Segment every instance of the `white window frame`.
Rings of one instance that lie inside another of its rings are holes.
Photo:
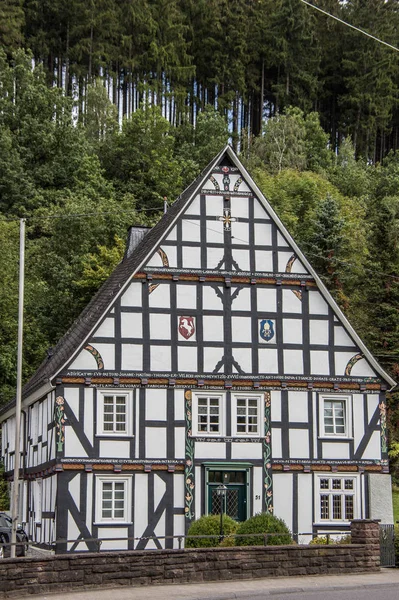
[[[352,398],[350,395],[320,394],[319,397],[319,437],[329,439],[348,439],[353,437],[352,428]],[[325,427],[324,407],[326,401],[344,402],[345,433],[334,433],[326,432]]]
[[[231,413],[232,423],[232,435],[235,437],[253,437],[255,438],[264,437],[264,419],[262,416],[262,401],[262,395],[258,394],[254,394],[250,393],[234,394],[231,395],[232,401],[232,409]],[[238,432],[238,419],[237,408],[238,410],[237,401],[237,400],[241,399],[249,399],[257,401],[257,432]]]
[[[360,517],[360,511],[361,507],[360,496],[360,479],[359,475],[354,473],[338,474],[325,473],[315,475],[315,517],[317,525],[342,524],[348,524],[352,519],[333,519],[331,515],[333,514],[332,505],[332,496],[353,496],[353,519],[361,518]],[[329,495],[330,517],[329,519],[321,519],[321,495]],[[332,483],[330,483],[328,490],[322,489],[321,486],[321,480],[327,479],[331,482],[338,479],[342,481],[341,489],[335,490],[332,487]],[[344,480],[349,479],[353,480],[353,490],[344,490]]]
[[[96,491],[95,514],[95,524],[100,525],[131,524],[132,506],[132,475],[120,476],[107,476],[96,476]],[[102,516],[103,502],[103,483],[124,483],[124,514],[122,518],[106,518]]]
[[[216,392],[215,394],[211,389],[208,393],[204,392],[198,393],[193,393],[192,404],[192,435],[197,437],[224,437],[226,434],[226,397],[225,393]],[[219,432],[209,432],[199,431],[198,426],[198,400],[202,398],[219,398]]]
[[[126,390],[103,390],[97,390],[97,435],[104,437],[120,437],[124,438],[133,436],[133,395],[132,391]],[[126,427],[125,431],[107,430],[104,429],[104,399],[106,396],[121,397],[126,397]]]

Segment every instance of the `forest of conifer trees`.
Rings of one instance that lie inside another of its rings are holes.
[[[316,11],[299,0],[7,0],[0,0],[0,281],[0,405],[15,394],[17,327],[19,217],[27,218],[24,377],[26,381],[121,258],[129,225],[153,225],[162,213],[164,198],[172,202],[228,140],[234,145],[254,179],[317,270],[371,351],[394,378],[399,379],[399,56],[397,52]],[[313,0],[317,6],[395,46],[399,47],[399,6],[397,0]],[[399,414],[394,393],[389,400],[392,450],[399,456],[398,430]]]

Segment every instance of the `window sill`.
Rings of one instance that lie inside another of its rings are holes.
[[[340,435],[322,435],[318,436],[319,441],[320,440],[336,440],[351,441],[355,440],[353,436]]]
[[[94,525],[99,527],[102,526],[129,526],[133,525],[133,522],[131,521],[122,522],[120,521],[103,521],[97,522],[97,521],[93,523]]]
[[[132,439],[136,436],[130,433],[119,433],[121,432],[114,433],[108,432],[106,433],[97,433],[96,432],[95,437],[111,438],[109,437],[116,438],[128,439]]]

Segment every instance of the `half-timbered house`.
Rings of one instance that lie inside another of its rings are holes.
[[[379,518],[392,523],[385,415],[385,391],[395,383],[365,347],[309,263],[230,147],[226,147],[179,197],[153,229],[132,229],[125,257],[25,387],[23,394],[23,439],[21,443],[21,513],[34,543],[49,548],[57,541],[57,552],[98,549],[92,538],[102,538],[102,549],[176,547],[176,536],[183,535],[194,518],[221,510],[216,488],[221,482],[227,486],[226,512],[240,521],[260,511],[270,511],[283,518],[295,534],[345,529],[353,518]],[[7,472],[11,478],[15,453],[14,435],[15,409],[13,404],[2,409],[2,454]]]

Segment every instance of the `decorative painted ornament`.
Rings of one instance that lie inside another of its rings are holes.
[[[222,167],[223,175],[223,183],[224,191],[229,191],[230,183],[230,179],[228,174],[229,172],[229,168],[227,167]]]
[[[274,321],[270,319],[264,319],[259,322],[260,327],[259,332],[261,338],[267,342],[271,341],[275,336],[275,321]]]
[[[178,329],[181,336],[187,340],[193,336],[195,332],[195,317],[180,316],[179,319]]]

